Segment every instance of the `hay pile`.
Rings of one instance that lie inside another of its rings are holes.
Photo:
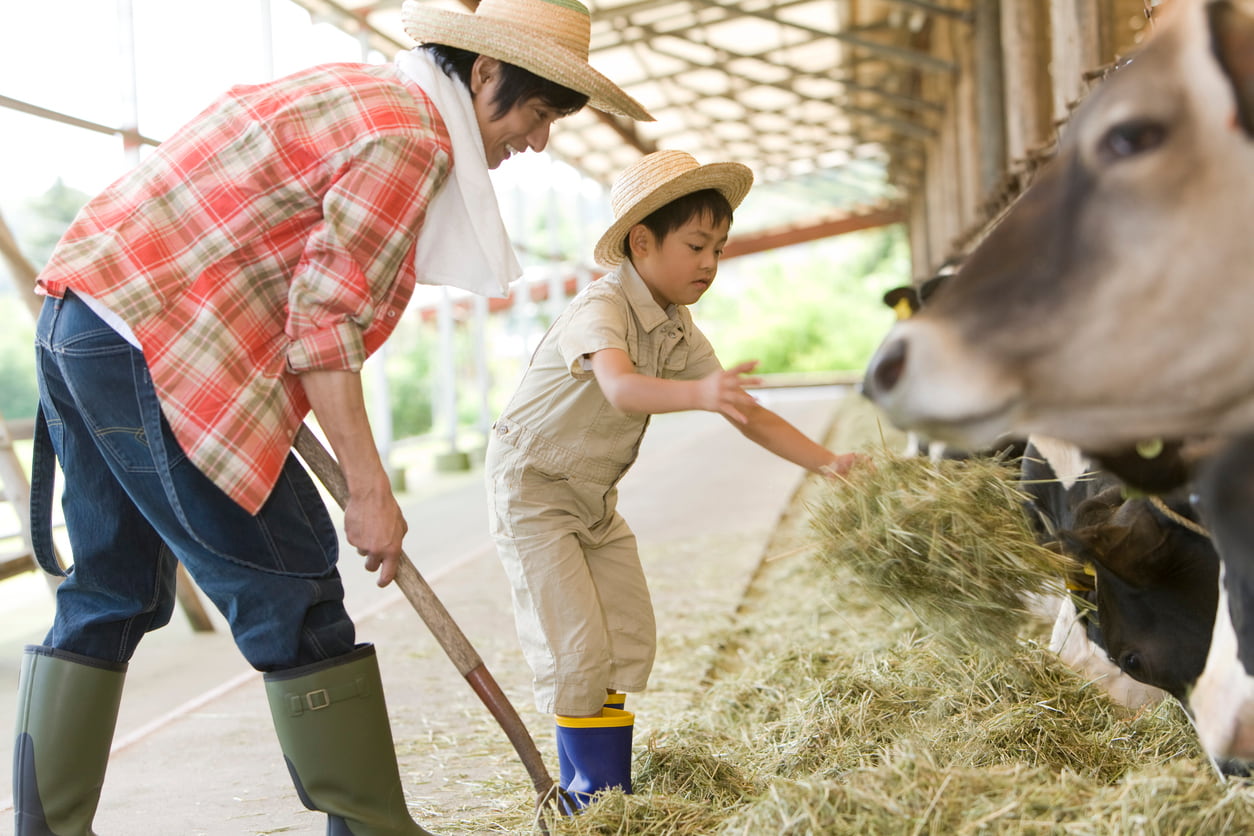
[[[774,610],[752,617],[757,657],[712,684],[682,719],[638,741],[634,766],[635,796],[613,791],[578,818],[549,821],[552,834],[634,834],[656,836],[795,834],[952,834],[978,833],[1175,834],[1254,832],[1254,792],[1243,782],[1220,783],[1201,753],[1185,718],[1174,702],[1129,715],[1031,641],[1002,656],[958,656],[943,642],[910,634],[844,635],[839,628],[849,610],[859,605],[826,587],[831,571],[812,562],[795,564],[772,581]],[[809,601],[822,611],[820,629],[797,609],[798,601]]]
[[[957,645],[1000,651],[1014,641],[1028,614],[1023,597],[1025,593],[1041,594],[1058,589],[1069,559],[1036,544],[1022,507],[1026,498],[1015,485],[1015,471],[1011,464],[990,458],[955,461],[883,455],[861,465],[819,498],[812,516],[820,550],[830,565],[848,568],[867,591],[892,605],[908,608],[928,630]]]

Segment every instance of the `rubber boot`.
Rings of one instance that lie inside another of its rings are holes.
[[[567,767],[559,775],[559,783],[576,806],[574,810],[562,809],[568,816],[587,806],[596,792],[617,787],[628,793],[633,792],[630,780],[634,713],[605,706],[600,717],[577,718],[556,715],[556,732],[560,763]]]
[[[558,744],[559,778],[559,785],[565,786],[568,778],[574,771],[563,747]],[[614,708],[620,710],[624,710],[626,694],[622,692],[609,692],[606,697],[603,708]]]
[[[44,646],[28,646],[23,656],[19,682],[13,774],[13,793],[16,836],[90,836],[105,774],[127,666]]]
[[[299,668],[267,673],[263,679],[276,732],[299,797],[307,808],[328,814],[327,836],[432,836],[411,819],[404,797],[374,647],[366,643],[348,654]]]

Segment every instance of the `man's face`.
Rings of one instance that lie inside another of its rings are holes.
[[[483,142],[488,168],[494,169],[511,156],[529,150],[540,152],[546,147],[552,123],[564,115],[535,97],[517,102],[510,110],[498,119],[493,118],[496,108],[494,97],[501,82],[500,63],[494,59],[479,56],[472,71],[473,106]]]

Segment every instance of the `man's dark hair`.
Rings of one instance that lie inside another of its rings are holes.
[[[569,115],[579,110],[587,104],[589,97],[515,65],[501,61],[502,78],[493,100],[495,110],[492,116],[494,120],[503,117],[517,104],[532,98],[536,98],[562,115]],[[462,82],[467,88],[471,89],[471,71],[479,53],[440,44],[429,44],[419,47],[430,53],[445,74]]]
[[[733,210],[728,200],[720,191],[710,188],[689,193],[666,204],[645,217],[641,222],[653,235],[659,243],[669,234],[695,218],[700,217],[708,218],[716,224],[733,220]],[[624,254],[630,255],[629,232],[623,241]]]

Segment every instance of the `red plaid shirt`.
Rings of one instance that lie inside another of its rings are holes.
[[[166,419],[191,461],[244,508],[255,514],[269,495],[309,406],[297,374],[309,370],[358,370],[394,329],[415,285],[414,246],[429,202],[451,172],[452,154],[448,131],[427,96],[392,65],[324,65],[266,84],[235,88],[163,143],[139,166],[87,204],[61,241],[38,282],[53,297],[77,289],[98,299],[130,326],[142,346]]]

